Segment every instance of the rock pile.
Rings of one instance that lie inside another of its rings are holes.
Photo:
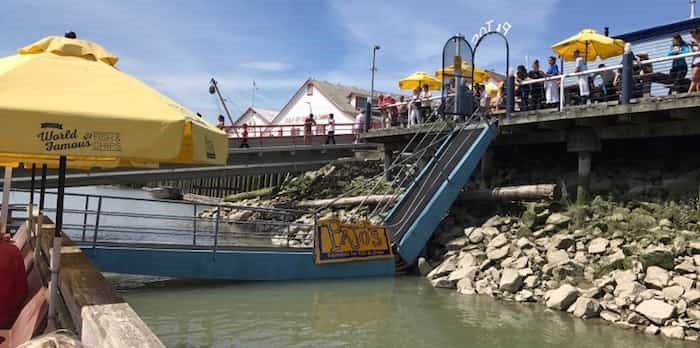
[[[566,311],[582,319],[598,318],[626,328],[633,328],[648,334],[660,334],[668,337],[695,340],[700,336],[700,287],[697,283],[700,264],[700,236],[694,204],[690,204],[633,202],[624,206],[597,198],[589,206],[557,211],[557,207],[539,203],[528,204],[520,216],[493,216],[478,226],[459,226],[456,221],[475,220],[458,216],[467,212],[454,211],[445,219],[417,264],[420,272],[436,287],[456,289],[461,294],[484,294],[508,301],[538,302],[553,310]]]

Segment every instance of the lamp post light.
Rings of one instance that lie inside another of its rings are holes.
[[[372,54],[371,77],[371,84],[370,95],[367,101],[366,106],[365,125],[364,130],[367,131],[370,129],[371,123],[371,119],[372,115],[371,106],[373,98],[374,90],[374,86],[375,72],[376,70],[375,65],[376,55],[376,51],[380,49],[380,46],[375,44],[372,49]]]

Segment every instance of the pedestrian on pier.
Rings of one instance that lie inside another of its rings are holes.
[[[329,144],[332,141],[333,144],[337,144],[334,136],[335,132],[335,125],[334,114],[330,112],[327,127],[327,135],[325,144]]]
[[[586,74],[579,75],[578,80],[579,94],[581,99],[579,103],[584,105],[588,104],[590,95],[590,87],[587,73]],[[579,73],[584,72],[588,69],[587,64],[585,60],[581,55],[580,50],[575,50],[573,53],[576,63],[575,73]]]
[[[421,91],[420,87],[414,88],[413,95],[409,102],[408,128],[421,123],[420,121],[421,117],[420,107]]]
[[[557,80],[550,80],[545,82],[546,96],[546,104],[549,104],[549,106],[553,106],[560,102],[559,96],[559,92],[560,86]],[[555,56],[550,56],[548,59],[549,68],[546,72],[546,77],[553,77],[559,75],[559,70]]]
[[[216,125],[218,129],[224,130],[225,126],[225,120],[223,115],[219,115],[217,121],[217,125]]]
[[[304,124],[304,144],[309,145],[312,143],[312,127],[316,125],[313,114],[309,114],[309,116],[305,119]]]
[[[241,143],[240,148],[248,148],[250,147],[248,143],[248,127],[247,123],[244,123],[242,126],[242,139]]]

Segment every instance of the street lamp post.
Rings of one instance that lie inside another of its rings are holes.
[[[380,49],[380,45],[374,45],[372,49],[372,54],[371,77],[371,84],[370,95],[368,99],[366,104],[365,125],[364,130],[366,131],[370,129],[371,123],[372,112],[371,111],[371,106],[373,98],[374,90],[374,86],[375,72],[376,70],[375,65],[376,51]]]

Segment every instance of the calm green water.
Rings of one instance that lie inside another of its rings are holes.
[[[460,295],[453,291],[434,289],[422,278],[405,277],[393,279],[275,283],[267,282],[203,285],[169,285],[165,287],[132,289],[121,292],[126,299],[168,347],[495,347],[635,347],[690,347],[698,344],[648,336],[608,325],[600,321],[582,321],[561,313],[543,310],[542,306],[499,302],[489,297]]]

